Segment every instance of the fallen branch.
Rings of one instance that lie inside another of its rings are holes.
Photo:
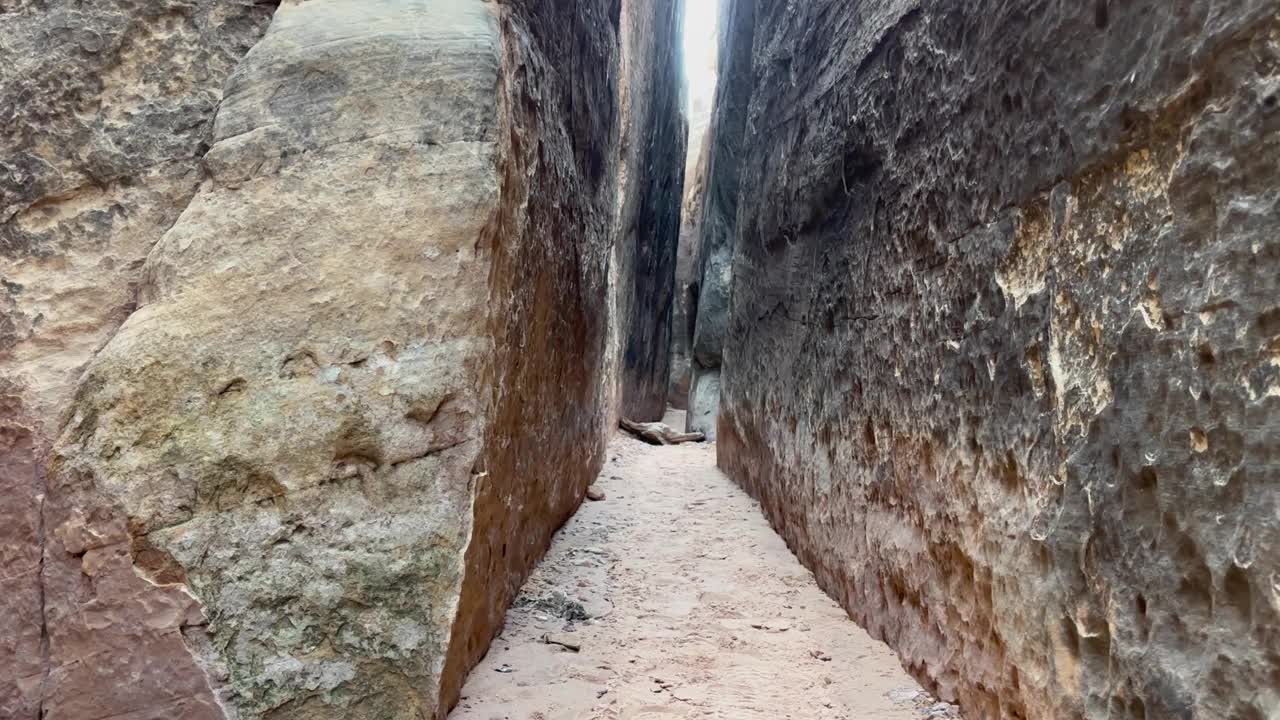
[[[676,445],[688,442],[700,442],[705,440],[705,434],[700,432],[679,433],[663,423],[637,423],[622,417],[619,422],[621,429],[652,445]]]
[[[582,647],[578,644],[549,634],[542,634],[541,639],[544,644],[555,645],[562,647],[571,652],[578,653]]]

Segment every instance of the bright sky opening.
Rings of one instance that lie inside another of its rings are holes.
[[[709,108],[714,94],[716,79],[716,59],[718,47],[717,25],[719,16],[719,0],[685,0],[685,24],[683,41],[686,77],[688,86],[688,106],[692,114],[699,107]]]

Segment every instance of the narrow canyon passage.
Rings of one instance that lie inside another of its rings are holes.
[[[854,624],[837,604],[819,590],[811,573],[801,566],[769,526],[756,503],[715,467],[715,446],[709,443],[656,448],[622,435],[615,437],[596,487],[605,492],[605,501],[586,503],[560,532],[508,614],[505,629],[469,679],[452,720],[540,720],[674,718],[905,720],[930,716],[930,698],[905,674],[893,653]],[[684,414],[672,411],[665,422],[681,428]],[[934,706],[933,717],[950,716]]]

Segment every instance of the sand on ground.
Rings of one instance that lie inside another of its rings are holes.
[[[723,718],[727,720],[920,720],[932,701],[904,672],[894,654],[859,627],[824,593],[765,520],[758,505],[715,467],[715,448],[709,443],[654,448],[619,434],[610,446],[610,458],[596,483],[607,499],[585,503],[559,534],[511,609],[504,630],[469,679],[450,720],[632,720],[670,718]],[[683,427],[679,417],[668,417],[670,425]],[[553,642],[579,646],[577,653]]]

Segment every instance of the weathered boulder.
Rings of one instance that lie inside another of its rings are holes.
[[[1275,158],[1280,157],[1280,18],[1275,1],[1146,0],[1070,3],[860,0],[846,3],[755,3],[756,9],[753,92],[747,117],[719,435],[720,464],[756,496],[795,551],[860,622],[897,649],[907,667],[976,718],[1264,718],[1280,708],[1280,608],[1274,586],[1280,574],[1280,363],[1280,191]],[[729,42],[725,64],[748,60]]]
[[[688,128],[684,107],[683,70],[678,39],[684,13],[684,0],[622,0],[621,128],[619,142],[619,191],[615,232],[616,302],[621,385],[621,415],[638,420],[660,420],[666,410],[676,285],[675,278],[680,229]]]
[[[733,258],[737,232],[740,175],[742,170],[748,103],[751,98],[753,76],[751,64],[756,10],[754,2],[721,2],[719,72],[707,142],[708,146],[697,251],[692,274],[696,281],[696,289],[690,310],[694,316],[690,342],[691,376],[686,424],[689,431],[704,433],[710,439],[715,439],[720,401],[720,375],[729,316],[729,298],[732,282]]]
[[[133,549],[110,557],[157,585],[185,583],[201,604],[174,620],[172,629],[194,635],[200,605],[210,625],[193,647],[229,706],[249,717],[417,718],[433,713],[457,604],[488,399],[480,382],[493,346],[487,334],[488,254],[479,239],[498,206],[496,155],[498,36],[496,21],[481,3],[317,0],[283,7],[228,83],[207,160],[209,180],[147,259],[137,309],[88,367],[51,467],[50,482],[72,500],[65,518],[56,512],[47,519],[68,554],[66,532],[93,532]],[[52,605],[46,616],[54,649],[88,603],[126,614],[134,599],[97,588],[64,615]],[[81,531],[77,508],[120,508],[114,536],[95,518]]]
[[[64,554],[43,552],[52,529],[47,516],[61,500],[45,487],[45,460],[82,368],[133,309],[141,262],[198,190],[203,176],[200,159],[211,141],[213,119],[227,76],[265,30],[274,7],[235,0],[102,0],[93,3],[17,1],[0,10],[0,296],[0,549],[0,716],[22,720],[39,717],[42,709],[50,718],[119,716],[142,709],[137,696],[199,715],[186,700],[205,680],[180,644],[116,617],[109,624],[118,629],[73,646],[55,644],[45,622],[45,604],[69,606],[76,601],[42,590],[41,575],[51,576],[81,562]],[[139,589],[131,575],[95,578],[126,593]],[[111,662],[85,661],[89,657],[112,658]],[[51,666],[62,670],[48,683]],[[90,581],[75,579],[75,592]],[[148,669],[164,668],[163,680]],[[103,615],[88,620],[103,626]]]
[[[5,538],[0,713],[14,718],[442,718],[496,631],[513,594],[599,470],[617,396],[607,369],[618,162],[619,9],[614,1],[348,0],[141,3],[120,1],[93,6],[26,4],[0,15],[0,46],[22,60],[0,71],[0,97],[9,98],[0,177],[5,307],[0,323],[0,482]],[[639,227],[660,227],[678,212],[679,190],[663,165],[635,166]],[[653,90],[657,105],[632,128],[655,145],[681,126],[677,93],[637,64],[628,77]],[[652,57],[674,57],[674,27],[655,9],[647,41]],[[657,332],[670,305],[634,307],[627,320]],[[638,257],[651,251],[645,240],[632,238]]]

